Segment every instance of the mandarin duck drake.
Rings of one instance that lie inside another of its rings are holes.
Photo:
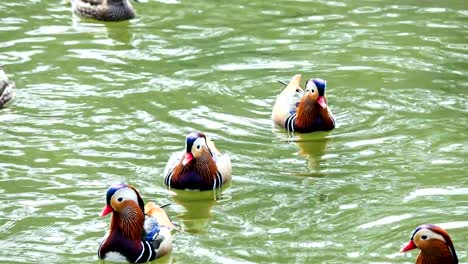
[[[416,264],[458,264],[458,258],[452,241],[447,231],[437,226],[429,224],[423,225],[416,228],[413,233],[410,240],[399,252],[405,252],[417,248],[421,250],[416,260]]]
[[[76,13],[82,16],[99,20],[108,21],[118,21],[131,19],[135,17],[135,12],[132,6],[128,0],[71,0],[72,10]]]
[[[294,132],[305,133],[317,131],[329,131],[335,128],[335,120],[328,107],[325,93],[326,87],[326,81],[321,79],[309,79],[305,84],[305,91],[300,87],[301,75],[297,73],[286,86],[277,98],[272,113],[272,118],[275,124],[289,131]]]
[[[4,107],[5,106],[10,102],[11,102],[14,96],[14,92],[13,90],[15,87],[15,83],[9,80],[3,69],[3,68],[0,64],[0,108]]]
[[[100,215],[101,217],[106,215],[112,213],[110,228],[99,247],[98,253],[98,257],[105,260],[122,262],[137,263],[141,263],[150,261],[165,255],[172,249],[172,239],[171,230],[175,227],[164,210],[152,202],[147,203],[145,207],[143,200],[137,190],[132,186],[125,184],[117,184],[110,187],[107,192],[106,199],[106,205]]]
[[[185,145],[185,150],[180,152],[176,152],[172,154],[164,170],[164,184],[170,188],[189,190],[197,190],[201,191],[208,190],[214,190],[231,181],[232,170],[230,158],[227,154],[223,154],[215,147],[214,143],[201,132],[195,132],[187,135]]]

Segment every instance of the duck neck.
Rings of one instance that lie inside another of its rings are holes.
[[[205,152],[199,157],[195,158],[189,163],[183,166],[179,166],[176,170],[181,170],[178,172],[174,170],[174,175],[184,176],[189,175],[192,177],[198,177],[202,178],[200,180],[207,184],[211,184],[215,178],[217,173],[217,167],[215,162],[209,153]],[[174,180],[178,180],[176,177]],[[195,174],[191,172],[196,172]]]
[[[427,249],[422,249],[417,259],[416,264],[434,264],[438,263],[451,264],[458,264],[458,259],[455,252],[452,253],[448,246],[444,242],[440,241],[435,241],[433,246]]]
[[[214,178],[217,172],[217,167],[215,162],[209,153],[203,153],[205,154],[195,160],[194,165],[195,170],[197,170],[202,178],[207,181],[211,182]]]
[[[333,121],[329,115],[327,108],[322,108],[319,104],[312,100],[306,97],[300,103],[297,110],[296,119],[294,123],[295,128],[297,131],[312,130],[329,130],[333,129]],[[316,127],[318,126],[324,126],[324,128]]]
[[[133,208],[128,208],[123,214],[115,212],[113,213],[111,221],[110,229],[111,234],[114,233],[118,233],[122,235],[126,239],[139,241],[142,238],[144,221],[145,218],[143,214],[140,209],[136,210]]]

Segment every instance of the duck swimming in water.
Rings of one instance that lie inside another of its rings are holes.
[[[414,230],[410,240],[401,250],[400,252],[404,252],[419,248],[420,252],[416,260],[416,264],[458,264],[458,258],[452,241],[447,231],[437,226],[429,224],[418,226],[415,230]]]
[[[186,138],[185,150],[181,152],[176,152],[172,154],[168,162],[164,171],[164,184],[170,188],[190,190],[200,190],[200,191],[216,189],[231,181],[231,175],[232,171],[230,158],[227,154],[223,154],[215,147],[214,143],[201,132],[190,133]]]
[[[6,106],[9,102],[11,102],[14,97],[14,93],[13,89],[15,88],[15,83],[9,80],[6,74],[3,69],[2,65],[0,65],[0,108],[2,108]]]
[[[76,13],[82,16],[99,20],[108,21],[118,21],[131,19],[136,16],[135,12],[132,6],[128,0],[71,0],[72,10]]]
[[[175,227],[163,209],[150,201],[145,207],[143,200],[137,190],[132,186],[125,184],[117,184],[110,187],[107,192],[106,199],[106,205],[99,216],[104,216],[112,212],[110,228],[99,248],[98,253],[98,257],[105,260],[122,262],[137,263],[141,263],[150,261],[165,255],[172,249],[172,239],[171,230]]]
[[[311,79],[305,82],[305,92],[300,86],[301,75],[298,74],[293,77],[277,98],[272,113],[272,118],[275,124],[289,131],[294,132],[305,133],[317,131],[329,131],[335,128],[335,120],[329,109],[325,92],[326,88],[326,81],[321,79]]]

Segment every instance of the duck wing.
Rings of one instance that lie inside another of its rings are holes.
[[[157,258],[167,254],[172,248],[172,236],[171,232],[175,227],[171,220],[169,218],[164,209],[158,206],[154,202],[150,202],[145,205],[145,224],[144,222],[145,235],[144,239],[151,242],[153,246],[157,252],[156,256]]]
[[[153,202],[148,202],[145,206],[145,215],[150,216],[155,219],[158,224],[163,226],[168,227],[171,229],[175,228],[174,224],[172,223],[164,209],[160,207]]]
[[[171,172],[174,170],[175,166],[179,164],[183,158],[185,153],[185,151],[179,151],[172,153],[165,167],[163,175],[165,177]]]
[[[216,147],[214,143],[211,139],[207,137],[207,145],[210,150],[212,157],[216,164],[218,171],[221,175],[222,176],[223,184],[230,181],[232,178],[232,167],[230,158],[228,154],[222,154]]]
[[[272,118],[275,124],[282,127],[285,127],[285,123],[288,117],[296,112],[300,101],[304,93],[303,89],[300,87],[301,75],[297,73],[291,80],[288,84],[283,90],[277,98],[272,112]]]
[[[219,173],[222,175],[223,183],[224,184],[228,182],[232,179],[232,167],[230,158],[228,154],[224,154],[222,155],[217,157],[216,163]]]
[[[0,107],[2,107],[12,100],[14,95],[13,89],[15,85],[13,82],[8,81],[4,80],[0,80]]]

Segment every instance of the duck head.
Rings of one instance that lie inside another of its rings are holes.
[[[316,131],[327,131],[331,130],[335,127],[334,120],[327,107],[327,101],[325,93],[326,81],[321,79],[312,79],[307,81],[304,94],[297,108],[296,117],[294,124],[294,131],[304,133]]]
[[[128,208],[131,208],[142,213],[144,212],[144,203],[142,199],[137,190],[133,187],[129,185],[123,184],[117,184],[111,186],[108,190],[106,196],[106,205],[100,214],[101,218],[102,217],[110,213],[116,212],[120,214],[127,215],[129,212]]]
[[[211,152],[207,144],[207,140],[206,135],[200,132],[194,132],[187,135],[186,140],[186,152],[182,161],[182,165],[190,165],[196,159],[202,157],[202,156],[207,154],[211,155]]]
[[[458,263],[458,258],[451,238],[445,230],[437,226],[429,224],[423,225],[416,228],[413,233],[409,242],[407,242],[399,252],[406,252],[417,248],[421,250],[416,263]]]
[[[117,184],[110,187],[107,192],[106,199],[106,205],[100,214],[101,217],[106,215],[112,213],[110,228],[110,233],[115,232],[122,235],[124,238],[137,241],[141,239],[145,217],[144,212],[144,202],[136,189],[130,185],[122,184]]]
[[[325,95],[326,85],[326,81],[322,79],[310,79],[306,81],[305,88],[304,99],[311,102],[314,102],[319,106],[324,109],[328,108],[327,107],[327,100]]]

